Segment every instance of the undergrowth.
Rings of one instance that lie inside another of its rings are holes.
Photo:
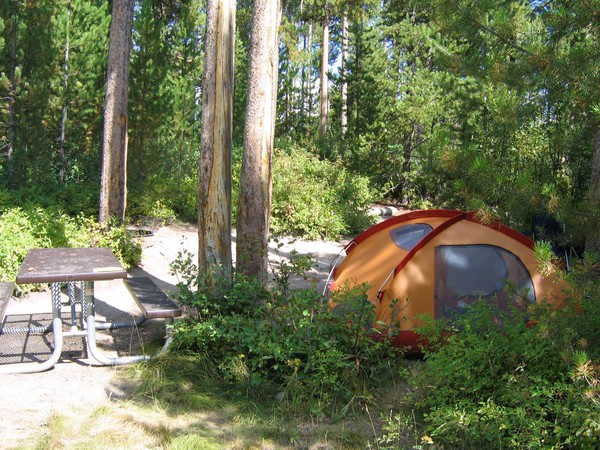
[[[364,324],[373,322],[364,318],[373,316],[373,305],[366,300],[366,289],[362,287],[339,294],[335,301],[346,306],[344,315],[337,314],[314,288],[289,289],[289,277],[305,268],[306,260],[292,257],[290,262],[282,262],[274,288],[266,289],[254,280],[236,275],[232,286],[225,294],[214,297],[197,289],[199,279],[188,276],[190,272],[197,273],[191,259],[183,259],[175,264],[176,270],[188,274],[180,285],[179,302],[188,308],[188,319],[178,324],[174,330],[173,341],[176,348],[205,355],[219,378],[249,395],[265,394],[281,403],[288,411],[323,416],[343,416],[373,401],[373,393],[369,387],[378,384],[374,381],[391,370],[399,373],[402,364],[398,349],[391,348],[385,340],[375,340],[375,330]],[[398,362],[390,369],[390,361]]]
[[[365,325],[373,315],[373,305],[366,300],[365,287],[344,291],[335,301],[345,305],[344,314],[333,311],[314,288],[290,289],[290,277],[307,269],[307,259],[293,254],[291,260],[281,263],[272,287],[265,288],[255,280],[236,275],[232,286],[217,297],[196,289],[200,284],[190,253],[182,252],[173,267],[180,279],[178,301],[185,306],[187,318],[174,327],[172,352],[139,366],[135,377],[139,386],[137,397],[147,402],[156,403],[175,414],[185,411],[220,410],[234,406],[238,417],[255,421],[252,428],[260,430],[268,441],[277,443],[276,448],[317,445],[328,441],[326,448],[366,448],[368,442],[379,430],[379,412],[386,409],[397,391],[394,387],[404,382],[408,372],[400,351],[377,339],[376,331]]]
[[[92,218],[81,214],[77,216],[68,215],[57,208],[44,208],[32,205],[27,205],[22,207],[8,207],[0,210],[0,271],[0,281],[14,281],[22,261],[29,250],[33,248],[76,247],[109,247],[121,261],[125,267],[130,267],[140,262],[141,258],[141,246],[123,227],[115,222],[110,222],[108,226],[102,227]]]
[[[593,255],[587,255],[569,274],[571,288],[561,308],[557,309],[536,305],[525,312],[520,310],[502,311],[492,305],[481,302],[472,306],[466,316],[453,325],[449,334],[446,323],[434,322],[420,331],[429,340],[424,367],[412,381],[414,392],[405,409],[387,420],[387,432],[380,437],[380,448],[399,448],[392,445],[398,437],[398,426],[407,426],[406,411],[415,411],[424,441],[413,445],[443,448],[553,448],[588,449],[597,448],[600,437],[600,288],[597,282],[600,266]]]
[[[339,163],[322,160],[304,149],[293,147],[282,150],[277,150],[274,158],[273,169],[273,190],[271,228],[273,234],[301,236],[309,239],[334,238],[347,234],[357,234],[373,224],[373,218],[367,215],[368,206],[376,197],[367,177],[351,173]]]
[[[350,172],[342,164],[320,159],[308,149],[292,144],[284,149],[277,148],[273,157],[272,184],[271,232],[275,235],[298,236],[309,239],[330,238],[361,232],[373,223],[373,218],[367,214],[368,206],[378,198],[367,177]],[[197,178],[186,175],[183,179],[173,180],[157,173],[148,178],[143,184],[134,186],[129,191],[128,214],[132,221],[137,222],[148,216],[167,224],[176,219],[191,222],[197,221]],[[232,221],[236,221],[239,196],[239,182],[242,160],[242,148],[237,146],[233,148],[232,175]]]

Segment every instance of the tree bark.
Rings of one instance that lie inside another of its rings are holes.
[[[199,268],[204,287],[213,293],[217,293],[221,286],[228,286],[232,279],[231,230],[231,163],[232,145],[235,23],[236,0],[209,0],[207,7],[207,26],[205,40],[204,73],[202,92],[202,123],[201,152],[199,164],[198,205]]]
[[[134,0],[113,1],[108,54],[107,73],[102,153],[103,157],[102,165],[99,220],[101,224],[106,225],[110,217],[115,217],[118,221],[123,222],[125,215],[127,191],[126,187],[127,143],[127,112],[129,61],[131,46],[132,27]]]
[[[240,191],[237,226],[236,268],[241,273],[256,277],[266,283],[268,268],[268,239],[270,220],[272,182],[271,171],[276,111],[278,68],[278,29],[281,18],[281,0],[255,0],[254,5],[252,27],[252,36],[249,57],[248,95],[244,133],[244,152],[240,182]]]
[[[403,145],[403,159],[400,177],[400,183],[398,184],[396,192],[394,192],[401,204],[410,204],[410,198],[408,194],[410,179],[410,175],[413,152],[416,147],[422,142],[423,126],[415,121],[411,121],[411,131],[404,136]]]
[[[600,256],[600,127],[596,132],[594,139],[594,146],[593,157],[591,167],[591,175],[589,195],[590,208],[593,213],[595,218],[591,233],[587,236],[586,243],[586,250]]]
[[[348,68],[347,68],[349,56],[349,40],[348,7],[345,5],[342,21],[342,50],[341,73],[341,130],[342,138],[345,138],[348,130],[348,114],[347,116],[348,108],[347,103],[348,83],[347,79],[348,75]]]
[[[323,19],[322,44],[322,51],[320,77],[320,112],[318,132],[320,137],[324,137],[328,130],[328,115],[329,111],[328,84],[328,72],[329,50],[329,19],[327,15]]]
[[[350,114],[354,120],[354,133],[359,134],[362,126],[362,118],[360,113],[361,101],[361,95],[354,95],[354,100],[352,105],[353,109],[353,114]],[[355,73],[361,73],[362,69],[362,46],[361,37],[363,25],[360,24],[361,31],[358,35],[354,47],[354,69]]]
[[[60,163],[59,167],[58,182],[63,185],[66,171],[67,161],[65,148],[66,136],[66,128],[68,112],[68,82],[69,72],[70,28],[71,2],[67,2],[66,14],[65,37],[63,59],[62,97],[62,113],[60,129],[59,148],[59,157]]]
[[[313,114],[313,93],[312,70],[312,47],[313,27],[312,20],[309,22],[308,35],[305,39],[305,49],[307,52],[307,61],[305,67],[305,78],[303,76],[303,83],[305,79],[305,83],[303,90],[303,105],[305,122],[308,123]]]
[[[9,80],[8,105],[9,107],[7,125],[7,136],[8,140],[7,157],[7,183],[8,187],[12,187],[13,181],[13,162],[15,146],[15,130],[16,126],[15,122],[16,118],[15,108],[16,94],[16,58],[17,30],[18,4],[17,0],[13,0],[13,16],[11,32],[9,71]]]

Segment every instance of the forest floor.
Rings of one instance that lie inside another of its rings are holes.
[[[100,411],[109,411],[108,417],[114,417],[115,409],[120,410],[119,414],[133,417],[132,412],[125,412],[131,388],[122,376],[125,367],[105,367],[93,366],[82,348],[82,359],[65,354],[52,370],[35,374],[1,375],[0,402],[3,406],[3,413],[0,417],[0,448],[31,448],[40,446],[40,436],[57,434],[55,429],[59,421],[65,427],[95,433],[103,415]],[[173,292],[178,281],[177,276],[171,272],[170,265],[183,249],[193,256],[197,254],[197,229],[190,225],[174,224],[154,229],[152,235],[142,238],[143,252],[141,265],[128,271],[131,276],[150,276],[164,290]],[[272,243],[269,258],[274,268],[294,251],[300,254],[312,254],[314,264],[307,280],[295,279],[296,286],[308,283],[316,284],[319,291],[324,287],[331,263],[342,250],[345,242],[287,240]],[[161,321],[153,321],[137,330],[124,330],[99,333],[99,347],[109,354],[135,352],[141,347],[165,334]],[[96,293],[98,314],[112,319],[116,316],[125,317],[139,313],[121,281],[97,282]],[[45,308],[50,312],[49,292],[37,292],[28,294],[18,301],[13,300],[9,306],[6,316],[37,313]],[[68,442],[45,442],[47,446],[55,448],[71,448]]]

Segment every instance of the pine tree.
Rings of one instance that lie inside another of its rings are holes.
[[[103,157],[102,166],[99,217],[100,223],[106,225],[112,216],[120,222],[124,221],[126,207],[127,143],[129,67],[134,0],[124,0],[120,2],[114,2],[111,17],[111,31],[109,41],[109,47],[107,69],[107,81],[104,117],[103,148],[102,153]]]
[[[240,196],[238,209],[236,267],[241,273],[253,276],[266,283],[268,266],[268,243],[271,202],[272,180],[271,171],[275,129],[277,96],[278,64],[278,30],[281,17],[281,3],[277,0],[256,0],[254,4],[252,20],[252,41],[249,55],[248,98],[245,118],[244,139],[244,151],[240,184]]]
[[[131,169],[130,186],[141,186],[149,175],[158,173],[166,157],[162,143],[166,141],[164,137],[172,127],[171,121],[174,113],[170,84],[169,73],[173,71],[173,62],[167,38],[169,32],[168,28],[171,17],[162,10],[160,3],[153,0],[141,0],[135,17],[133,38],[135,43],[131,59],[131,84],[130,97],[131,101],[130,122],[131,135],[130,139],[128,164]]]

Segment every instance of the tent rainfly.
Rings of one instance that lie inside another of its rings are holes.
[[[398,332],[394,342],[417,352],[419,337],[413,330],[419,326],[418,316],[424,314],[439,318],[457,318],[477,299],[484,299],[506,309],[511,302],[518,304],[547,301],[553,304],[561,300],[560,289],[551,278],[543,276],[538,269],[531,239],[498,222],[485,224],[478,220],[473,213],[449,210],[426,210],[408,212],[379,223],[360,234],[345,247],[346,256],[339,265],[332,270],[330,290],[334,291],[352,285],[368,284],[367,297],[375,306],[375,324],[396,327]]]

